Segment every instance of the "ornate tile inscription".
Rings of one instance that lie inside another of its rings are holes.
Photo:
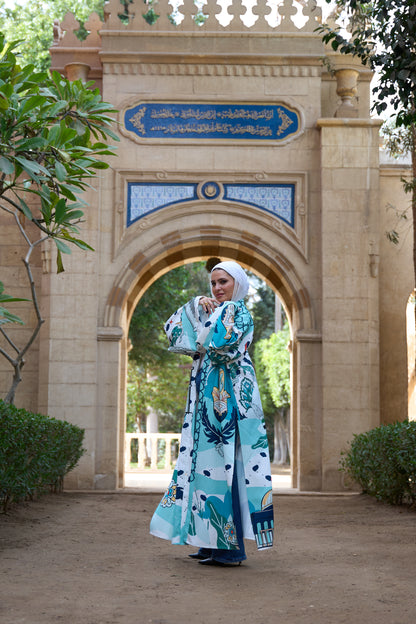
[[[294,109],[282,104],[199,103],[185,102],[141,102],[124,112],[124,128],[142,140],[199,140],[203,139],[218,140],[234,140],[273,142],[284,141],[297,135],[301,129],[301,115]]]

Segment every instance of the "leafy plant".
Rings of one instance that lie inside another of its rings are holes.
[[[58,492],[62,490],[64,476],[76,466],[84,451],[82,447],[84,430],[67,422],[19,409],[0,400],[0,505],[5,512],[12,503],[28,499],[48,491]]]
[[[34,341],[43,322],[40,311],[31,263],[32,252],[48,239],[56,244],[57,271],[63,271],[62,254],[71,253],[71,244],[83,250],[93,249],[79,237],[79,225],[83,220],[86,203],[81,197],[98,171],[109,166],[102,158],[113,155],[114,151],[107,143],[108,138],[119,140],[112,130],[114,108],[102,100],[98,89],[92,89],[92,82],[84,84],[80,81],[69,82],[58,73],[37,72],[32,65],[21,67],[15,52],[19,45],[15,42],[6,42],[4,35],[0,33],[0,209],[15,225],[28,248],[23,260],[30,287],[32,300],[37,322],[28,342],[22,347],[18,346],[4,330],[5,320],[19,322],[18,318],[4,312],[5,306],[0,307],[0,332],[5,339],[6,347],[0,347],[0,352],[14,369],[13,380],[6,397],[6,402],[13,402],[16,388],[21,379],[21,371],[26,353]],[[12,295],[2,295],[2,303],[10,303]]]
[[[416,422],[405,421],[397,423],[381,426],[364,433],[355,435],[348,451],[342,454],[340,468],[351,480],[359,485],[364,493],[374,496],[378,500],[397,505],[407,502],[412,504],[416,504]]]
[[[266,417],[269,421],[269,427],[268,433],[274,430],[274,438],[268,441],[273,452],[273,463],[285,464],[290,460],[290,435],[289,428],[290,388],[290,353],[288,349],[290,338],[290,332],[286,322],[284,329],[272,334],[267,338],[260,340],[255,346],[254,358],[261,397]],[[274,426],[270,427],[271,418]]]
[[[70,11],[80,23],[80,29],[74,33],[80,40],[84,39],[87,33],[85,25],[92,12],[97,12],[102,20],[104,18],[103,11],[105,0],[17,0],[14,6],[5,3],[4,0],[0,0],[0,30],[4,32],[9,41],[21,41],[19,52],[25,64],[32,64],[39,70],[45,70],[50,67],[51,59],[49,51],[53,43],[53,28],[55,19],[61,21]]]

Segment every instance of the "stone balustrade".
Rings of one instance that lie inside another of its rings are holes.
[[[109,0],[104,7],[105,16],[103,24],[95,13],[85,25],[89,34],[83,45],[88,45],[90,39],[94,46],[98,35],[111,31],[176,32],[180,31],[207,32],[252,32],[296,35],[320,37],[315,31],[322,19],[322,11],[315,0],[232,0],[225,1],[217,0],[207,0],[198,7],[193,0],[161,0],[145,3],[141,0],[133,0],[127,3],[122,3],[118,0]],[[74,41],[74,32],[79,26],[72,14],[67,14],[62,23],[55,23],[54,34],[54,45],[67,45]],[[62,38],[67,41],[61,43]]]
[[[153,470],[161,469],[170,470],[177,457],[177,449],[180,439],[181,433],[125,433],[124,472],[131,472],[140,471],[149,467]],[[137,464],[137,468],[130,467],[132,463]],[[163,468],[159,467],[161,462],[163,462]],[[174,441],[178,443],[177,445],[173,445]]]

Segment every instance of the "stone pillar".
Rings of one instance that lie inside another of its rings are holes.
[[[294,340],[295,347],[293,351],[294,386],[297,391],[292,395],[296,397],[296,404],[292,406],[294,423],[292,441],[293,449],[297,447],[297,454],[294,458],[292,469],[292,486],[302,491],[320,491],[322,484],[321,449],[322,428],[321,423],[322,405],[321,382],[321,337],[319,333],[311,331],[297,331]]]
[[[321,129],[322,239],[322,434],[323,491],[340,490],[342,481],[339,471],[340,453],[346,449],[354,434],[368,430],[380,424],[379,403],[379,297],[376,264],[379,230],[379,171],[378,156],[379,146],[379,121],[367,119],[320,119],[317,124]]]
[[[71,255],[65,257],[65,272],[56,274],[56,251],[54,245],[47,244],[43,250],[43,266],[41,307],[45,322],[41,330],[39,344],[39,391],[38,411],[81,427],[85,431],[83,447],[88,450],[81,458],[78,466],[65,477],[65,489],[92,489],[94,484],[96,450],[97,344],[97,330],[95,270],[96,256],[90,252],[73,251]],[[94,244],[94,239],[87,231],[84,238]]]
[[[96,442],[95,474],[94,485],[95,489],[117,489],[120,485],[119,479],[120,473],[120,450],[122,446],[120,439],[120,429],[119,422],[120,400],[121,341],[123,337],[123,330],[119,327],[103,327],[98,329],[98,346],[97,359],[99,363],[97,385],[97,409]]]

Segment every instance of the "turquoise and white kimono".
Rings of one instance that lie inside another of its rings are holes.
[[[248,353],[253,331],[253,320],[243,301],[222,303],[211,316],[201,309],[198,296],[175,312],[166,324],[165,330],[170,343],[170,351],[194,356],[190,380],[186,410],[181,436],[180,451],[171,482],[152,518],[150,529],[151,534],[169,540],[174,544],[189,544],[199,547],[231,550],[238,548],[233,516],[231,487],[233,480],[233,473],[236,469],[244,538],[256,539],[258,549],[271,548],[273,540],[273,512],[269,452],[259,392],[254,370]]]

